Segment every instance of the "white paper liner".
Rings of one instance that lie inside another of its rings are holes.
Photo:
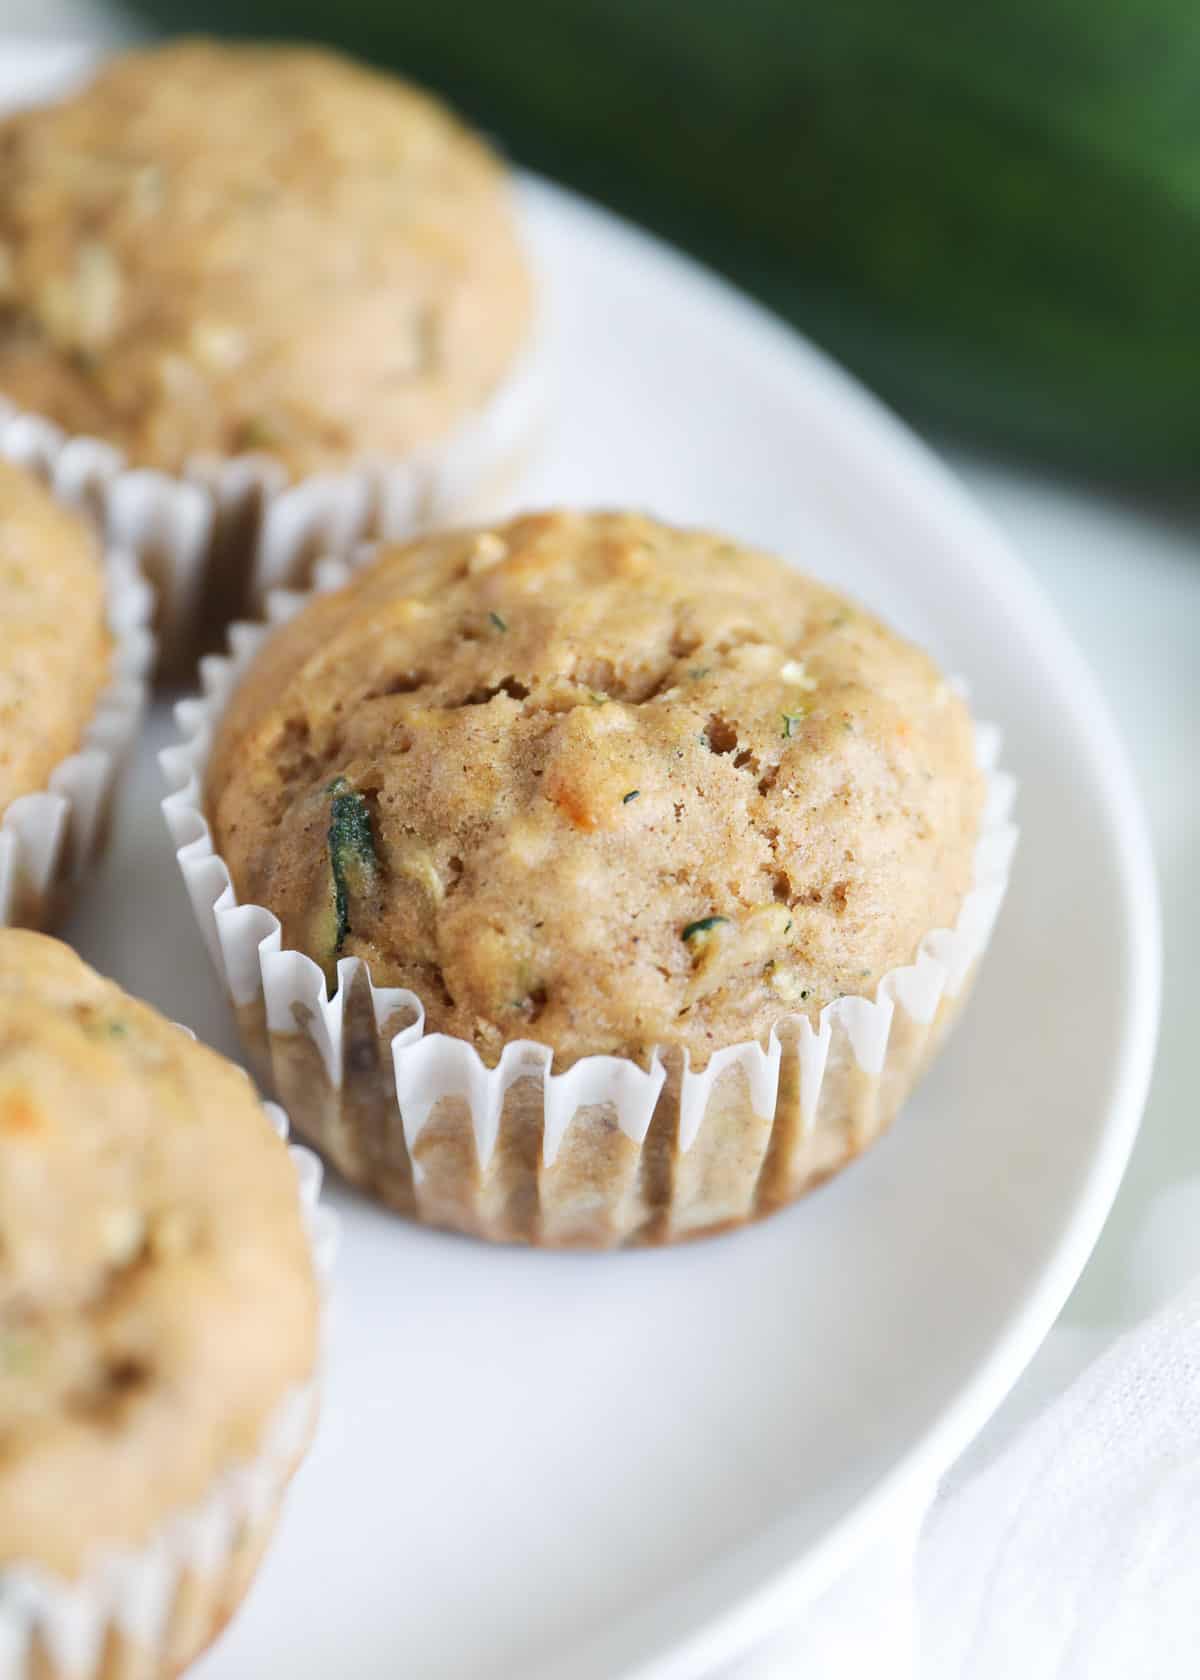
[[[35,1567],[0,1565],[0,1680],[106,1680],[110,1674],[160,1680],[173,1673],[193,1626],[179,1627],[180,1595],[190,1584],[196,1649],[187,1651],[188,1659],[208,1642],[236,1606],[248,1577],[293,1473],[309,1442],[318,1410],[319,1374],[291,1389],[273,1412],[256,1458],[228,1469],[197,1505],[166,1520],[147,1544],[135,1550],[99,1550],[78,1580],[69,1582]],[[309,1149],[290,1145],[314,1268],[323,1293],[328,1281],[338,1240],[337,1217],[319,1202],[322,1164]],[[276,1104],[263,1105],[280,1138],[288,1139],[288,1118]],[[251,1542],[245,1568],[233,1569],[235,1556]],[[126,1646],[114,1665],[113,1641]],[[205,1583],[215,1584],[215,1598],[206,1599]]]
[[[239,905],[227,866],[215,850],[203,807],[204,776],[215,730],[231,692],[275,625],[291,617],[315,594],[340,587],[351,574],[345,562],[325,561],[316,568],[310,593],[278,592],[268,602],[268,623],[231,626],[228,656],[207,658],[201,663],[202,697],[180,702],[175,712],[184,741],[159,755],[171,793],[162,804],[187,892],[214,966],[232,1002],[258,1069],[269,1078],[279,1045],[303,1037],[315,1048],[331,1096],[319,1125],[305,1128],[353,1176],[337,1146],[338,1096],[348,1063],[346,1025],[352,993],[366,986],[377,1033],[390,1042],[399,1120],[421,1214],[421,1139],[437,1106],[453,1098],[469,1112],[477,1173],[482,1183],[492,1165],[509,1091],[519,1081],[532,1081],[539,1094],[542,1180],[552,1172],[573,1124],[602,1110],[633,1145],[644,1145],[669,1079],[668,1059],[655,1050],[646,1069],[620,1056],[589,1056],[554,1074],[551,1048],[526,1039],[507,1044],[496,1066],[489,1068],[470,1044],[443,1034],[425,1033],[422,1001],[407,989],[376,987],[360,959],[341,959],[332,998],[320,966],[300,952],[283,949],[279,921],[265,906]],[[987,786],[972,882],[954,928],[933,930],[922,939],[915,961],[884,976],[873,999],[848,995],[824,1007],[815,1026],[803,1014],[784,1017],[763,1044],[749,1041],[719,1050],[701,1070],[673,1051],[678,1090],[673,1148],[682,1159],[695,1149],[711,1113],[720,1127],[732,1086],[739,1086],[753,1126],[770,1127],[780,1096],[785,1047],[794,1060],[800,1143],[831,1123],[844,1129],[843,1159],[856,1152],[891,1118],[886,1105],[850,1094],[859,1114],[826,1114],[821,1106],[835,1084],[826,1074],[836,1064],[839,1090],[847,1083],[847,1058],[876,1090],[890,1078],[904,1089],[886,1100],[894,1107],[928,1056],[984,953],[1005,893],[1017,832],[1010,820],[1016,781],[997,767],[1000,737],[994,726],[976,725],[976,752]],[[817,1150],[807,1169],[811,1183],[841,1162]],[[906,1019],[896,1066],[888,1067],[896,1010]],[[454,1211],[439,1207],[429,1216],[455,1224]],[[764,1133],[756,1165],[761,1169],[770,1141]]]
[[[314,560],[328,554],[346,554],[368,539],[403,539],[464,512],[472,496],[485,496],[532,448],[546,404],[548,354],[544,332],[536,332],[504,380],[478,411],[462,421],[448,437],[398,460],[365,459],[351,468],[292,480],[278,460],[254,453],[230,459],[194,458],[181,476],[127,465],[121,451],[94,437],[70,436],[50,420],[21,410],[0,394],[0,453],[37,471],[63,500],[95,517],[110,544],[133,554],[156,589],[156,628],[162,669],[178,672],[193,658],[203,633],[212,629],[212,597],[225,594],[233,582],[237,610],[261,613],[271,589],[308,585]]]
[[[154,596],[130,551],[111,545],[104,554],[108,623],[114,638],[112,673],[78,751],[54,768],[47,790],[22,796],[0,813],[0,927],[12,925],[40,927],[52,920],[69,888],[84,875],[106,838],[111,799],[118,772],[137,732],[145,704],[147,675],[154,658],[154,640],[149,628]],[[0,455],[20,463],[21,454],[8,448],[8,438],[0,428]]]

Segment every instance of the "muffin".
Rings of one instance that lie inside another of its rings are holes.
[[[14,1677],[171,1676],[195,1656],[236,1608],[274,1523],[288,1478],[306,1445],[313,1414],[319,1290],[297,1169],[243,1073],[96,974],[64,946],[40,934],[0,931],[0,1534],[0,1644]]]
[[[104,836],[106,809],[118,759],[135,728],[142,701],[142,675],[150,655],[144,623],[149,601],[130,563],[112,555],[107,563],[95,533],[76,513],[60,505],[36,477],[0,456],[0,794],[0,925],[48,923],[64,902],[65,888],[92,858]]]
[[[403,1211],[492,1237],[604,1245],[688,1236],[769,1211],[843,1164],[887,1124],[963,996],[1004,883],[978,879],[987,786],[968,709],[927,657],[847,600],[775,559],[707,533],[675,530],[636,515],[552,513],[388,549],[340,591],[319,596],[225,673],[209,707],[192,716],[194,748],[168,768],[194,780],[169,806],[197,904],[232,988],[249,1046],[268,1060],[297,1122],[348,1175]],[[213,851],[231,888],[214,905]]]
[[[436,466],[474,466],[500,391],[514,379],[531,335],[531,288],[503,169],[486,147],[435,100],[403,82],[317,48],[189,41],[131,51],[108,62],[89,85],[56,104],[16,112],[0,125],[0,391],[22,412],[47,418],[68,437],[101,439],[127,465],[195,484],[175,510],[177,556],[158,554],[170,610],[194,604],[194,580],[169,576],[173,560],[203,572],[207,616],[246,605],[256,566],[266,566],[275,581],[304,560],[307,537],[356,539],[373,525],[406,528],[422,498],[442,494]],[[110,515],[163,547],[163,479],[132,485],[113,472],[100,490]],[[323,487],[264,520],[273,491],[316,478]]]

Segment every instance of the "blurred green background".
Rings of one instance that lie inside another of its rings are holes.
[[[1110,476],[1190,479],[1200,451],[1200,12],[1198,0],[1020,0],[972,5],[950,0],[517,0],[419,4],[390,0],[139,0],[141,17],[161,29],[328,40],[431,85],[494,135],[517,161],[571,184],[683,245],[778,309],[917,421]]]

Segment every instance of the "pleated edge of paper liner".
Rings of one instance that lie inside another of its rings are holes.
[[[155,641],[150,627],[154,597],[134,555],[118,543],[103,547],[107,620],[113,639],[111,675],[77,750],[55,766],[44,790],[20,796],[0,814],[0,926],[40,927],[49,923],[101,851],[107,837],[112,795],[120,769],[136,738],[145,707],[148,675],[154,660]],[[0,427],[0,456],[20,466],[25,463],[7,448],[7,438]]]
[[[540,311],[532,335],[490,397],[443,438],[397,460],[368,458],[348,468],[291,479],[282,464],[263,452],[227,458],[196,457],[181,475],[127,464],[121,450],[95,437],[70,435],[50,419],[21,409],[0,393],[0,454],[38,475],[66,505],[88,514],[112,548],[132,555],[154,588],[159,674],[186,675],[214,627],[213,608],[232,590],[242,612],[260,613],[273,589],[307,586],[317,558],[349,554],[367,540],[400,540],[473,510],[473,498],[487,500],[496,482],[518,472],[526,454],[532,452],[547,410],[550,385],[548,332]]]
[[[134,1654],[129,1671],[159,1679],[191,1659],[210,1643],[239,1604],[276,1519],[292,1474],[305,1454],[318,1413],[320,1355],[312,1377],[290,1389],[271,1414],[255,1458],[224,1470],[201,1501],[163,1521],[144,1546],[128,1549],[98,1548],[79,1580],[67,1581],[34,1565],[0,1564],[0,1680],[91,1680],[107,1670],[115,1642],[128,1644]],[[289,1144],[312,1262],[322,1299],[327,1289],[339,1238],[337,1216],[320,1201],[323,1165],[308,1148]],[[288,1118],[276,1103],[263,1102],[271,1127],[285,1143],[289,1134]],[[187,1616],[192,1639],[177,1620]],[[192,1605],[182,1603],[190,1586]],[[120,1660],[113,1672],[127,1672]]]
[[[203,779],[216,726],[236,684],[274,627],[295,615],[316,594],[340,588],[352,574],[346,562],[328,559],[317,566],[309,592],[275,592],[268,604],[267,622],[231,626],[228,655],[207,657],[201,664],[202,694],[175,707],[182,740],[159,755],[169,792],[162,806],[194,914],[218,976],[235,1010],[261,1010],[268,1034],[305,1035],[317,1048],[331,1090],[342,1081],[342,1029],[351,988],[364,971],[378,1032],[401,1011],[413,1018],[391,1038],[398,1108],[410,1156],[435,1105],[445,1097],[464,1098],[470,1106],[478,1165],[485,1169],[496,1146],[505,1092],[518,1078],[540,1077],[543,1087],[542,1163],[552,1166],[576,1109],[610,1102],[622,1133],[641,1146],[667,1073],[657,1049],[646,1068],[620,1056],[591,1056],[554,1075],[551,1048],[526,1039],[507,1044],[495,1068],[486,1067],[473,1046],[443,1034],[425,1034],[422,1001],[407,989],[376,987],[360,958],[341,959],[335,993],[329,998],[323,971],[303,953],[282,949],[280,923],[267,907],[238,904],[227,865],[215,850],[203,807]],[[682,1063],[678,1144],[684,1154],[695,1144],[715,1082],[734,1064],[743,1068],[756,1115],[774,1115],[782,1054],[779,1028],[790,1024],[799,1050],[801,1110],[806,1124],[815,1116],[834,1026],[843,1028],[858,1066],[868,1076],[883,1072],[895,1005],[922,1026],[933,1022],[943,997],[954,998],[969,980],[987,944],[1007,887],[1018,832],[1010,819],[1016,780],[998,767],[1000,736],[994,725],[975,724],[976,755],[987,784],[972,881],[954,928],[933,930],[921,939],[916,959],[882,977],[874,999],[847,995],[824,1006],[815,1029],[804,1014],[782,1017],[764,1045],[751,1040],[716,1051],[701,1071]]]

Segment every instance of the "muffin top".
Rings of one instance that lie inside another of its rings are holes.
[[[953,924],[970,883],[983,794],[968,713],[929,659],[856,606],[776,559],[707,533],[672,529],[637,515],[552,513],[390,548],[339,593],[317,598],[270,638],[236,691],[214,741],[205,794],[216,846],[229,865],[239,901],[268,905],[281,920],[285,945],[309,953],[332,979],[337,956],[363,956],[376,984],[408,986],[422,998],[430,1027],[471,1041],[490,1062],[508,1041],[525,1036],[553,1046],[558,1067],[590,1052],[645,1057],[653,1045],[684,1045],[700,1065],[716,1047],[765,1035],[782,1014],[817,1011],[840,994],[870,994],[886,970],[912,960],[926,931]]]
[[[16,798],[45,788],[53,767],[77,750],[110,674],[111,641],[106,622],[105,582],[98,541],[82,520],[59,505],[34,476],[0,458],[0,700],[0,816]]]
[[[184,41],[113,58],[86,89],[58,104],[19,112],[0,124],[0,391],[71,431],[103,436],[138,463],[177,472],[191,456],[267,451],[299,474],[366,456],[397,456],[440,436],[484,399],[508,369],[528,327],[530,290],[502,170],[490,151],[440,104],[404,83],[322,50]]]
[[[165,1516],[200,1500],[220,1471],[255,1454],[267,1421],[292,1384],[308,1378],[315,1360],[316,1292],[293,1166],[243,1073],[87,968],[67,947],[35,933],[0,931],[0,1509],[0,1564],[27,1561],[70,1578],[96,1545],[142,1543]]]

